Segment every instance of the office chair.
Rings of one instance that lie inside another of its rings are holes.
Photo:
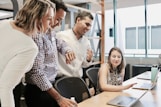
[[[75,97],[75,99],[77,102],[78,103],[86,99],[91,97],[90,93],[86,84],[83,79],[82,79],[78,77],[63,77],[56,81],[55,86],[56,90],[63,96],[67,98]]]
[[[18,1],[16,0],[11,0],[11,1],[13,5],[13,17],[14,19],[16,15],[18,10],[19,10]]]
[[[98,92],[99,94],[98,81],[98,75],[99,67],[94,67],[90,68],[86,70],[86,74],[92,84],[93,88],[94,86],[95,92],[95,96]]]
[[[63,77],[56,81],[55,86],[56,90],[63,96],[67,98],[75,97],[76,102],[78,103],[86,99],[91,97],[90,93],[86,84],[83,79],[82,79],[78,77]]]
[[[7,15],[3,16],[0,17],[0,20],[12,18],[15,18],[16,15],[18,10],[19,10],[19,5],[17,0],[11,0],[11,1],[13,8],[13,13],[9,11],[6,10],[8,9],[2,9],[4,8],[0,9],[2,13],[7,13]],[[6,0],[4,0],[4,1],[5,1]],[[2,0],[2,2],[3,2],[3,1]],[[8,2],[7,3],[8,5]],[[10,2],[9,1],[9,3],[10,3]]]

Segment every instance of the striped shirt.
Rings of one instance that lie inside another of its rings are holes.
[[[58,68],[58,52],[59,52],[64,55],[65,55],[66,51],[70,51],[71,49],[72,48],[68,47],[66,43],[62,40],[56,38],[55,36],[55,32],[53,30],[50,34],[42,35],[44,36],[38,35],[33,38],[35,42],[38,46],[39,50],[39,52],[36,58],[33,66],[31,70],[27,73],[25,77],[26,77],[26,82],[30,84],[36,85],[37,86],[43,91],[45,91],[51,88],[57,74]]]

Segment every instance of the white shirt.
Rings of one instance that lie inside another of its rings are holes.
[[[9,20],[7,20],[0,23],[0,33],[1,31],[0,40],[0,93],[1,107],[15,107],[14,103],[13,92],[12,92],[15,86],[18,84],[25,73],[30,70],[33,64],[35,58],[38,52],[38,49],[32,38],[17,30],[13,29],[11,25]]]
[[[65,76],[70,76],[81,77],[83,76],[83,72],[82,67],[88,67],[91,62],[87,62],[86,58],[87,54],[87,49],[91,49],[90,43],[88,39],[84,36],[78,40],[75,35],[73,31],[72,30],[71,28],[70,30],[62,31],[57,33],[56,36],[58,38],[62,39],[71,47],[74,52],[76,57],[72,63],[70,64],[66,64],[66,61],[64,56],[59,53],[58,56],[59,65],[58,76],[64,75]]]

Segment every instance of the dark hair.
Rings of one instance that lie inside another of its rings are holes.
[[[60,10],[58,9],[62,9],[67,12],[68,12],[68,9],[64,2],[61,0],[49,0],[52,2],[56,5],[56,11]]]
[[[82,11],[83,12],[79,12],[77,16],[76,15],[75,24],[78,18],[82,19],[81,20],[85,18],[85,17],[89,17],[92,21],[93,19],[93,18],[92,14],[88,12]]]
[[[119,74],[120,73],[122,69],[125,65],[124,63],[124,59],[122,51],[117,47],[113,47],[113,49],[112,47],[109,53],[108,59],[108,63],[110,66],[110,72],[112,68],[113,70],[112,65],[110,61],[110,57],[112,52],[115,51],[119,52],[121,55],[122,59],[120,64],[117,68]]]

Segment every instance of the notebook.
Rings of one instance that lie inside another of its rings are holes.
[[[158,76],[158,74],[160,70],[158,70],[156,74],[155,72],[155,75],[153,79],[155,80],[151,80],[151,76],[150,75],[150,80],[153,81],[155,82],[149,82],[139,83],[133,86],[132,88],[135,89],[148,90],[149,90],[153,89],[156,85],[157,80]],[[151,74],[151,73],[150,72],[150,74]]]
[[[139,98],[137,98],[129,96],[121,96],[121,95],[116,97],[108,102],[106,103],[109,105],[117,106],[122,107],[130,107],[139,101],[147,92],[146,90]]]

